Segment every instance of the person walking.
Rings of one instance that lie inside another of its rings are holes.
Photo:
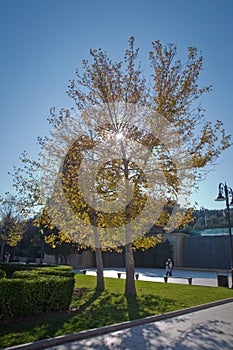
[[[172,260],[170,259],[169,258],[166,262],[165,266],[166,272],[166,276],[172,276],[173,264]]]
[[[8,252],[6,252],[4,258],[5,256],[5,262],[7,262],[8,264],[10,257],[10,253]]]

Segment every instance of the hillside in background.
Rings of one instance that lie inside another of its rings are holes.
[[[199,210],[194,211],[193,215],[194,221],[184,228],[185,232],[192,230],[200,230],[218,228],[228,228],[228,221],[226,215],[226,210],[210,210],[203,208]],[[230,209],[230,217],[231,225],[233,225],[233,209]]]

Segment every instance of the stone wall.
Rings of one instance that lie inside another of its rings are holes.
[[[169,240],[173,247],[173,258],[175,267],[198,268],[221,269],[230,269],[231,265],[229,237],[227,235],[219,236],[192,236],[181,233],[163,234],[163,240]],[[89,250],[88,250],[70,257],[68,262],[74,269],[91,268],[96,266],[95,257],[95,253]],[[138,267],[156,267],[153,248],[146,251],[137,251],[135,255],[135,265]],[[122,253],[118,253],[114,252],[107,252],[103,253],[103,262],[105,268],[118,267],[124,267],[125,263],[124,250]],[[55,263],[55,260],[53,256],[45,256],[44,262]]]
[[[183,253],[183,267],[199,268],[220,269],[231,269],[231,262],[230,245],[229,236],[224,235],[222,236],[189,236],[185,237],[184,244]]]

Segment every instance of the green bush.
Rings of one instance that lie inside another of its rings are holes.
[[[39,277],[39,273],[37,271],[33,270],[27,270],[23,271],[16,271],[12,274],[11,278],[13,279],[17,278],[17,279],[21,278],[19,279],[37,279]]]
[[[0,282],[0,319],[7,319],[12,317],[36,315],[46,312],[46,313],[54,311],[67,310],[70,305],[73,293],[74,285],[74,278],[55,276],[42,276],[38,274],[36,278],[22,278],[2,279]]]
[[[72,270],[71,266],[60,266],[44,264],[43,265],[39,264],[26,264],[11,262],[13,263],[0,263],[0,269],[5,271],[6,273],[7,278],[10,278],[15,271],[35,270],[37,268],[50,268],[52,267],[57,270],[62,271],[72,271]]]
[[[0,269],[0,279],[6,278],[6,272],[4,270]]]
[[[43,267],[36,269],[37,273],[47,275],[53,275],[67,277],[74,277],[74,275],[75,275],[70,266],[58,266],[56,267]]]
[[[37,265],[38,267],[34,265],[12,264],[5,264],[8,274],[13,278],[0,280],[0,319],[6,319],[21,316],[35,316],[44,313],[55,311],[67,310],[69,308],[72,298],[74,286],[74,274],[70,266],[55,266]],[[6,265],[11,265],[11,269],[7,269]]]
[[[27,270],[31,270],[36,268],[39,267],[44,268],[48,267],[52,267],[51,265],[31,264],[26,264],[11,262],[13,263],[6,263],[2,262],[4,263],[0,263],[0,269],[4,270],[6,273],[7,278],[10,278],[15,271]],[[55,268],[62,268],[62,270],[64,270],[63,268],[72,268],[69,266],[57,266],[59,267],[53,266]]]
[[[70,277],[70,278],[74,277],[75,274],[70,270],[65,270],[48,267],[46,268],[38,268],[30,270],[19,271],[15,271],[12,275],[12,278],[36,278],[39,276],[37,275],[49,276],[53,276]]]

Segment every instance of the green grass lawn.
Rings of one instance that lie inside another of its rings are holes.
[[[0,347],[2,348],[66,334],[74,333],[80,331],[112,324],[135,319],[159,314],[192,306],[228,298],[233,296],[233,290],[226,288],[222,288],[184,285],[182,284],[161,283],[141,281],[136,281],[137,289],[137,296],[126,297],[124,294],[124,288],[125,280],[121,279],[105,278],[106,290],[102,292],[95,292],[96,277],[84,275],[76,275],[75,293],[74,294],[70,312],[59,313],[33,318],[27,319],[0,321]]]

